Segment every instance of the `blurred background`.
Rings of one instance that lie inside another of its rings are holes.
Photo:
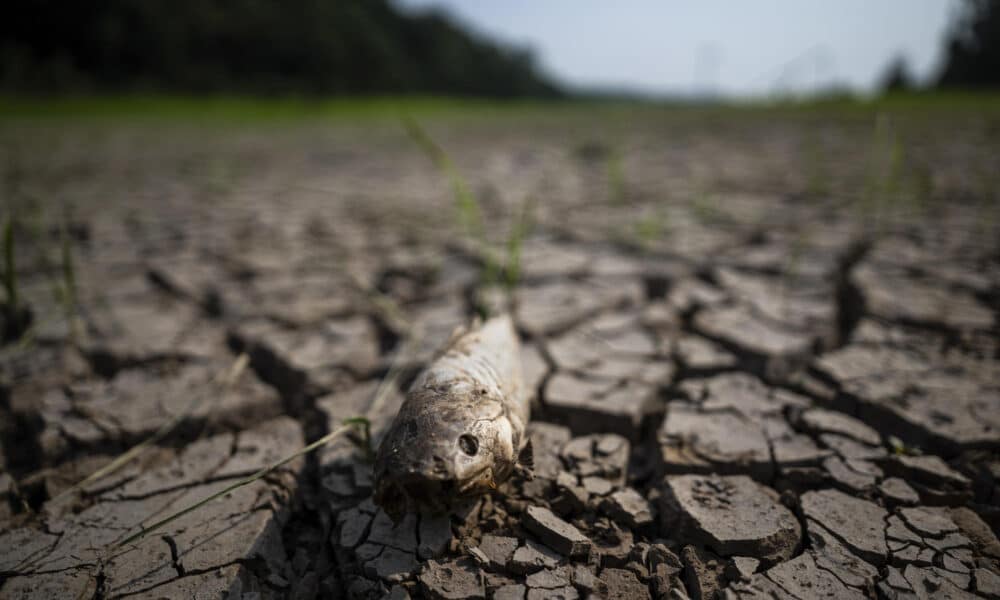
[[[634,1],[623,7],[596,1],[510,2],[423,0],[324,2],[314,0],[221,2],[192,0],[139,2],[116,0],[88,3],[45,0],[9,3],[0,30],[0,85],[8,92],[53,93],[139,92],[337,95],[408,94],[535,98],[586,96],[700,100],[829,94],[871,94],[886,90],[995,87],[1000,79],[1000,8],[990,0],[889,0],[875,4],[858,0],[831,3],[778,0],[735,6],[720,0],[705,2]]]

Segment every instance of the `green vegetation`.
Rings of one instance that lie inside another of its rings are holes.
[[[536,202],[534,197],[529,195],[524,199],[517,218],[511,227],[507,242],[507,252],[505,264],[505,282],[507,290],[513,290],[518,284],[520,277],[521,253],[524,239],[529,235],[533,226],[534,209]]]
[[[313,451],[352,431],[357,433],[354,443],[359,447],[366,461],[373,462],[376,452],[372,442],[370,421],[364,417],[358,416],[343,420],[341,426],[295,452],[256,472],[162,519],[124,539],[115,546],[119,548],[138,541],[149,534],[215,500],[225,497],[233,491],[260,480],[288,463]],[[390,391],[397,387],[406,361],[420,342],[421,332],[418,325],[410,328],[407,337],[396,353],[388,371],[375,392],[369,406],[368,414],[378,414]],[[248,363],[247,355],[241,355],[225,379],[224,384],[230,387]],[[139,450],[134,448],[125,454],[132,454],[128,458],[120,457],[111,463],[116,470],[138,455]],[[74,487],[78,489],[88,481],[93,481],[109,472],[106,466],[102,473],[93,475]],[[164,437],[174,426],[174,420],[161,428]]]
[[[372,96],[322,99],[291,95],[269,98],[229,95],[196,96],[169,94],[136,94],[52,96],[44,95],[0,94],[0,125],[15,123],[56,120],[77,120],[112,121],[116,123],[178,121],[202,124],[288,123],[298,121],[319,121],[368,123],[382,121],[391,123],[407,116],[424,120],[444,117],[449,118],[539,120],[550,122],[553,118],[588,121],[614,119],[626,110],[636,122],[663,119],[698,120],[704,118],[771,119],[776,118],[870,118],[880,112],[908,118],[943,118],[956,113],[971,113],[1000,117],[1000,93],[947,91],[941,92],[891,94],[871,99],[845,97],[799,101],[755,101],[698,105],[672,101],[652,102],[594,101],[579,99],[545,100],[511,99],[506,100],[462,98],[445,96]],[[581,158],[587,158],[592,150],[604,158],[610,151],[585,144],[578,149]]]
[[[5,9],[0,25],[0,87],[10,90],[64,93],[85,90],[127,92],[148,90],[194,93],[232,92],[269,95],[292,94],[325,95],[441,93],[485,97],[552,97],[560,91],[539,74],[529,51],[503,46],[466,31],[438,12],[402,12],[390,0],[341,0],[334,2],[287,0],[283,2],[174,0],[115,1],[84,5],[67,0],[43,2],[18,2]]]
[[[654,243],[665,235],[669,227],[669,220],[667,211],[665,207],[660,207],[654,214],[638,219],[635,224],[635,235],[641,249],[646,250],[650,249]]]
[[[403,126],[410,138],[448,179],[454,196],[456,221],[466,238],[475,244],[478,256],[483,262],[480,287],[488,290],[500,282],[500,267],[497,262],[494,250],[486,234],[486,228],[483,222],[482,211],[477,198],[472,194],[467,183],[455,167],[450,158],[441,146],[437,144],[416,120],[406,115],[403,119]],[[484,302],[477,301],[477,310],[484,318],[489,312]]]
[[[279,96],[293,94],[315,96],[443,94],[466,97],[519,98],[559,97],[564,92],[540,72],[530,51],[502,44],[467,30],[439,10],[401,10],[393,0],[342,0],[335,2],[288,0],[283,2],[172,0],[118,1],[84,4],[67,0],[17,2],[6,8],[0,26],[0,89],[22,93],[230,93]],[[949,35],[939,88],[984,88],[1000,86],[1000,7],[991,0],[964,0],[964,9]]]
[[[758,111],[787,111],[791,114],[843,117],[871,115],[886,113],[902,116],[925,116],[930,117],[958,112],[973,112],[989,114],[1000,114],[1000,93],[993,91],[949,90],[947,91],[912,91],[886,94],[871,98],[863,98],[850,96],[826,98],[818,98],[799,101],[757,102],[738,105],[741,107]]]
[[[613,148],[608,156],[607,163],[607,176],[610,199],[613,204],[623,204],[628,200],[622,153],[618,148]]]
[[[432,162],[448,179],[454,195],[457,219],[467,235],[476,240],[483,240],[485,236],[485,228],[482,218],[482,212],[477,200],[471,192],[467,183],[455,167],[447,153],[432,139],[416,120],[409,116],[405,116],[402,120],[405,131],[408,135]]]
[[[908,144],[902,134],[902,119],[894,119],[891,114],[882,113],[875,117],[863,188],[858,197],[858,208],[864,227],[883,228],[895,219],[917,216],[931,209],[931,202],[935,194],[933,174],[929,165],[918,160],[907,151]]]
[[[947,54],[937,86],[949,88],[958,87],[995,88],[1000,87],[1000,5],[994,0],[964,0],[964,12],[954,25],[947,46]]]
[[[454,116],[533,112],[553,105],[562,106],[563,102],[534,100],[493,100],[436,96],[373,96],[346,98],[312,98],[294,95],[266,98],[222,94],[206,96],[159,94],[81,95],[64,96],[0,94],[0,122],[15,120],[75,119],[108,120],[219,122],[277,122],[283,124],[289,121],[314,120],[346,121],[397,120],[403,115],[426,117],[440,115]]]
[[[892,453],[895,455],[919,456],[924,453],[917,447],[907,445],[901,440],[898,437],[890,435],[888,438],[888,444]]]
[[[520,262],[522,245],[532,226],[535,200],[527,196],[512,221],[506,244],[506,253],[501,263],[500,252],[489,238],[480,203],[445,151],[413,117],[405,116],[402,121],[407,135],[422,151],[448,180],[454,196],[455,219],[466,238],[475,245],[477,255],[483,262],[477,299],[477,310],[484,318],[489,316],[490,311],[483,296],[484,292],[501,286],[509,292],[516,286],[520,276]]]
[[[140,540],[147,535],[215,500],[227,496],[236,490],[259,480],[290,462],[328,443],[333,440],[354,430],[361,429],[361,436],[370,449],[370,422],[361,416],[344,420],[342,426],[296,452],[270,465],[259,470],[255,473],[232,484],[182,509],[126,538],[117,544],[119,548]]]
[[[861,196],[861,212],[866,224],[873,223],[877,229],[888,212],[897,202],[901,187],[903,152],[897,133],[888,114],[880,114],[875,119],[870,152],[867,164],[868,173],[865,179],[865,186]]]
[[[234,362],[232,366],[214,382],[219,388],[218,393],[194,394],[186,406],[171,419],[165,422],[150,437],[130,448],[107,464],[94,472],[79,482],[53,497],[54,502],[71,495],[89,485],[117,471],[155,446],[165,439],[192,414],[202,403],[206,398],[210,403],[221,397],[224,392],[232,388],[239,379],[249,363],[249,356],[242,353]]]
[[[71,341],[79,338],[77,315],[77,289],[72,240],[69,232],[67,223],[64,221],[60,230],[61,246],[61,265],[62,283],[59,294],[64,308]]]

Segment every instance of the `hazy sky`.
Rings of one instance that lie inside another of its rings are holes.
[[[838,82],[860,90],[873,90],[893,56],[904,55],[915,75],[925,78],[933,73],[940,57],[943,38],[961,2],[957,0],[631,0],[617,2],[610,0],[397,0],[397,4],[407,8],[442,7],[462,22],[492,37],[533,49],[543,69],[560,81],[573,86],[618,86],[650,93],[679,93],[766,94],[777,91],[806,91]]]

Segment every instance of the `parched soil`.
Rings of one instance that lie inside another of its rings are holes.
[[[1000,121],[980,114],[655,110],[552,111],[428,118],[424,124],[463,180],[449,180],[395,122],[186,123],[175,121],[4,123],[4,202],[17,212],[14,235],[20,305],[30,311],[30,326],[0,348],[0,597],[410,598],[966,598],[1000,598],[1000,213],[997,170]],[[396,525],[371,502],[371,466],[357,440],[342,438],[128,545],[121,539],[295,451],[358,415],[371,420],[376,445],[411,379],[455,329],[483,310],[511,310],[524,343],[522,359],[533,402],[534,480],[516,478],[452,515],[410,515]],[[73,485],[152,436],[138,458],[77,490]],[[7,310],[5,332],[29,323]],[[376,392],[388,373],[399,372],[387,395]],[[455,184],[470,192],[456,203]]]

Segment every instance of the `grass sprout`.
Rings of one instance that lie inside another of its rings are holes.
[[[610,199],[615,204],[622,204],[626,202],[628,198],[626,178],[624,170],[624,164],[622,152],[618,148],[614,148],[608,155],[607,166],[607,176]]]
[[[534,211],[536,203],[535,198],[531,195],[527,195],[521,206],[516,220],[511,228],[506,245],[505,276],[505,284],[508,291],[512,291],[518,284],[520,277],[522,248],[524,240],[529,234],[534,225]]]
[[[139,456],[147,449],[162,441],[182,423],[201,403],[206,395],[195,394],[186,406],[172,419],[164,424],[148,438],[128,450],[78,483],[65,490],[53,498],[53,502],[69,496],[96,481],[117,471]],[[249,363],[249,356],[244,353],[239,355],[230,368],[217,379],[217,383],[225,390],[230,389],[237,382]],[[219,395],[211,394],[212,399]]]
[[[895,436],[889,436],[887,441],[892,453],[895,455],[918,456],[922,454],[922,452],[918,447],[910,446],[905,443],[899,438]]]
[[[391,297],[366,284],[357,273],[349,272],[348,275],[356,290],[367,297],[381,317],[396,331],[404,331],[410,328],[409,319],[400,305]]]
[[[635,235],[641,249],[645,250],[649,250],[656,241],[662,238],[669,228],[669,218],[665,208],[660,208],[653,214],[642,217],[637,220],[634,225]]]
[[[478,201],[469,188],[468,184],[458,171],[448,155],[444,150],[413,117],[407,115],[402,118],[403,127],[408,135],[432,162],[448,179],[453,192],[457,217],[465,232],[474,239],[481,240],[485,238],[485,229],[482,217],[482,212]]]
[[[406,115],[402,117],[403,127],[410,138],[448,179],[454,198],[456,219],[466,236],[477,244],[480,257],[483,262],[482,275],[482,285],[487,286],[494,285],[500,281],[501,270],[496,259],[496,254],[488,241],[480,203],[445,151],[412,116]]]
[[[532,227],[535,202],[531,196],[526,198],[517,214],[506,243],[506,252],[503,257],[500,250],[494,247],[488,238],[482,210],[479,202],[447,153],[412,116],[406,115],[402,117],[402,125],[408,136],[432,162],[439,171],[447,177],[453,192],[456,219],[465,235],[476,244],[476,251],[482,263],[479,286],[480,290],[502,287],[508,292],[516,286],[520,276],[520,263],[523,241]],[[489,316],[490,310],[486,302],[480,300],[484,294],[476,293],[476,311],[483,319]],[[613,180],[623,182],[620,165],[614,169],[620,175]]]
[[[69,329],[70,339],[75,340],[79,338],[77,311],[77,287],[72,240],[66,223],[64,222],[60,232],[61,240],[61,252],[62,298]]]
[[[389,369],[376,390],[369,405],[367,415],[375,415],[379,414],[392,389],[398,386],[398,382],[405,364],[405,358],[413,354],[416,350],[422,337],[422,327],[414,326],[409,332],[405,341],[396,352]],[[373,462],[375,455],[370,433],[370,426],[366,425],[362,435],[361,448],[368,462]]]
[[[881,229],[888,214],[895,206],[904,189],[903,182],[904,149],[898,137],[898,132],[889,115],[880,113],[875,120],[865,188],[863,192],[861,208],[866,224],[872,222],[876,230]]]
[[[140,540],[151,533],[176,520],[217,499],[225,496],[240,488],[253,483],[259,480],[288,463],[308,453],[353,430],[361,429],[363,439],[370,440],[370,423],[366,418],[360,417],[345,419],[340,427],[294,453],[270,465],[259,470],[253,474],[234,483],[221,490],[206,497],[158,521],[134,534],[129,536],[117,544],[119,548]]]
[[[295,452],[220,490],[144,528],[115,545],[119,548],[140,540],[151,533],[217,499],[223,497],[236,490],[259,480],[290,462],[315,450],[352,431],[358,431],[360,439],[356,442],[363,452],[366,461],[370,462],[374,460],[375,452],[372,441],[371,424],[369,418],[357,416],[343,420],[341,426]],[[374,415],[379,413],[392,388],[396,386],[403,370],[404,360],[416,348],[422,336],[419,328],[413,328],[406,340],[396,353],[389,370],[376,390],[368,409],[368,415]],[[241,355],[242,367],[246,366],[246,355]]]

